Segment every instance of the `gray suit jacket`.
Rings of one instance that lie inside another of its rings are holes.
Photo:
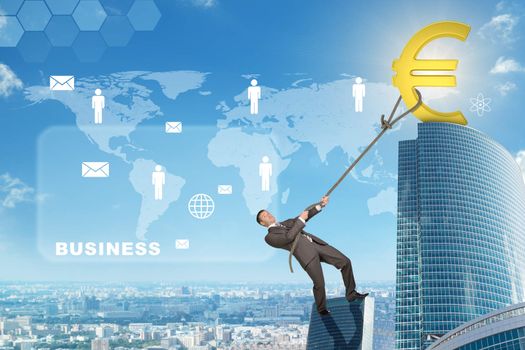
[[[295,218],[286,220],[280,223],[285,227],[274,226],[268,229],[268,233],[265,237],[266,243],[273,247],[284,249],[290,251],[294,240],[297,234],[304,234],[312,238],[315,243],[310,242],[309,240],[303,237],[300,237],[297,243],[294,253],[295,257],[303,268],[315,257],[318,253],[314,245],[316,243],[322,245],[329,245],[327,243],[318,237],[303,230],[305,224],[297,217]],[[320,212],[314,206],[308,213],[307,221]]]

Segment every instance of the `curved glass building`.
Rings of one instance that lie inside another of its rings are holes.
[[[464,323],[495,310],[525,300],[525,186],[520,169],[511,154],[499,144],[479,131],[461,125],[445,123],[419,123],[417,140],[402,141],[399,145],[397,270],[396,283],[396,348],[401,349],[425,349],[441,336]]]
[[[467,323],[451,331],[430,346],[429,350],[517,350],[525,350],[525,303],[519,303],[511,306],[483,316]]]

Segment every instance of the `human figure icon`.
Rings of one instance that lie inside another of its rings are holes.
[[[103,111],[105,107],[105,98],[102,94],[102,93],[101,89],[95,89],[95,94],[92,98],[92,108],[94,111],[94,123],[97,124],[102,124],[103,116]]]
[[[152,174],[152,184],[154,185],[155,193],[155,200],[162,200],[163,198],[163,188],[165,184],[165,173],[166,172],[162,171],[162,166],[156,164],[155,169],[155,170]]]
[[[256,79],[252,79],[251,81],[251,85],[248,89],[248,97],[250,101],[250,114],[258,114],[258,104],[259,100],[261,97],[261,90],[260,86],[257,85],[258,83]]]
[[[362,77],[356,77],[355,82],[352,87],[352,96],[354,97],[355,103],[355,112],[362,112],[363,110],[363,99],[365,96],[365,86],[362,81]]]
[[[262,156],[262,161],[259,166],[259,175],[261,178],[261,190],[264,192],[270,191],[270,179],[272,175],[272,165],[269,161],[269,157],[267,156]]]

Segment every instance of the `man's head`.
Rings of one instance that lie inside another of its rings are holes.
[[[263,209],[259,211],[256,217],[257,222],[261,225],[267,227],[276,222],[276,220],[274,216],[269,212],[268,211]]]

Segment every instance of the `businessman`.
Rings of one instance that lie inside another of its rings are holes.
[[[357,299],[364,299],[369,293],[364,294],[356,292],[355,287],[356,287],[350,259],[333,247],[321,239],[303,230],[307,221],[320,212],[324,206],[328,205],[329,198],[326,196],[322,198],[320,203],[308,211],[303,211],[298,217],[289,219],[282,222],[277,222],[274,216],[266,210],[260,210],[257,215],[257,223],[268,228],[268,233],[265,237],[265,241],[272,247],[284,249],[290,251],[296,238],[297,242],[293,254],[303,268],[307,273],[313,282],[313,292],[318,312],[322,315],[327,315],[331,313],[326,307],[326,297],[324,277],[321,262],[327,263],[334,266],[341,271],[346,290],[346,299],[350,302]]]

